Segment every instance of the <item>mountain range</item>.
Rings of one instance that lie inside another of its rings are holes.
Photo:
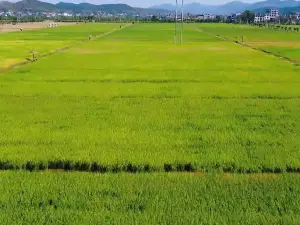
[[[78,4],[61,2],[57,4],[53,4],[35,0],[24,0],[14,3],[0,0],[0,11],[7,11],[9,10],[18,12],[23,11],[28,11],[39,12],[37,11],[49,12],[60,11],[77,13],[100,12],[112,13],[143,14],[167,14],[175,11],[175,6],[171,4],[166,4],[158,5],[148,8],[138,8],[123,4],[107,4],[97,5],[86,3],[82,3]],[[219,14],[226,14],[242,12],[248,9],[259,13],[267,8],[279,8],[283,12],[293,12],[300,11],[300,1],[292,0],[267,0],[254,3],[246,3],[238,1],[234,1],[220,5],[207,5],[198,3],[184,4],[184,11],[194,14],[204,13]]]
[[[259,12],[268,8],[275,8],[288,10],[292,12],[297,11],[300,7],[300,1],[290,0],[268,0],[264,1],[261,1],[253,3],[246,3],[238,1],[233,1],[225,4],[219,5],[207,5],[198,3],[184,4],[184,11],[195,14],[200,13],[222,14],[226,14],[242,12],[246,10],[251,10],[257,12]],[[169,4],[164,4],[160,5],[153,6],[150,8],[159,9],[164,9],[170,11],[175,11],[176,8],[175,5]]]
[[[23,11],[27,10],[38,11],[48,11],[55,10],[55,5],[48,3],[35,0],[24,0],[14,3],[6,1],[0,1],[0,10],[7,11],[9,10],[14,11]]]
[[[99,11],[107,13],[116,13],[139,14],[156,14],[167,13],[168,11],[164,9],[146,8],[140,8],[132,7],[128,5],[124,4],[107,4],[97,5],[86,3],[82,3],[78,4],[61,2],[57,4],[53,4],[40,1],[36,0],[22,0],[15,3],[0,0],[0,11],[9,11],[19,12],[24,11],[41,12],[57,12],[62,11],[64,12],[83,13],[99,12]]]

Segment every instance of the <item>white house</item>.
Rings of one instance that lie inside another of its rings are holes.
[[[216,18],[215,17],[215,16],[211,14],[204,14],[204,20],[208,20]]]
[[[261,14],[257,14],[256,16],[255,14],[254,22],[257,23],[261,23],[265,21],[265,16]]]
[[[204,15],[202,14],[199,15],[198,14],[196,18],[200,20],[204,20]]]
[[[72,17],[73,15],[69,13],[65,13],[67,12],[63,13],[63,16],[68,17]]]
[[[271,15],[269,14],[265,14],[264,17],[264,21],[270,21],[271,19]]]

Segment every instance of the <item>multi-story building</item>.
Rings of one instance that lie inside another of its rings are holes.
[[[256,16],[255,14],[254,22],[257,23],[261,23],[265,21],[265,16],[262,14],[257,14]]]
[[[268,9],[267,12],[270,16],[271,19],[275,19],[279,17],[279,11],[280,10],[276,9],[272,8],[274,9]]]
[[[259,14],[255,15],[255,17],[254,22],[257,23],[261,23],[266,22],[277,19],[279,16],[279,10],[277,9],[268,9],[266,14]]]

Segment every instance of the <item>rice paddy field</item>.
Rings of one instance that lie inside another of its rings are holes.
[[[280,56],[289,58],[297,64],[300,64],[300,38],[299,40],[300,32],[289,32],[284,31],[274,30],[270,28],[266,28],[254,27],[246,25],[235,25],[215,24],[211,25],[207,24],[203,24],[200,29],[204,32],[207,32],[215,35],[219,35],[230,39],[236,41],[241,41],[241,36],[243,36],[244,43],[256,48],[268,51],[272,53],[276,54]],[[297,24],[293,27],[299,27]]]
[[[1,195],[0,200],[0,220],[2,224],[298,224],[299,219],[300,147],[300,68],[293,63],[262,51],[235,43],[235,37],[243,35],[248,45],[274,52],[266,43],[270,43],[284,57],[297,61],[297,45],[300,34],[246,26],[217,24],[186,24],[184,28],[184,43],[175,45],[173,41],[174,29],[173,24],[123,24],[120,30],[120,24],[88,24],[6,34],[0,34],[0,65],[3,69],[0,73],[0,170]],[[43,53],[35,62],[22,65],[15,63],[25,59],[31,48]],[[88,35],[95,38],[87,42]],[[288,46],[291,41],[296,44]]]
[[[202,176],[190,174],[98,174],[72,173],[25,173],[3,172],[0,177],[1,184],[0,209],[0,220],[2,224],[192,224],[196,225],[201,224],[299,224],[299,218],[300,184],[298,175],[228,175],[210,175]]]
[[[90,24],[81,24],[79,25],[74,25],[66,27],[44,28],[37,31],[35,30],[22,32],[12,33],[0,33],[0,71],[8,68],[15,64],[24,62],[27,58],[31,58],[31,52],[33,51],[37,52],[37,56],[41,56],[66,47],[76,44],[81,41],[88,40],[89,35],[93,36],[100,35],[108,31],[112,30],[112,27],[116,27],[116,25],[108,24],[103,24],[98,27],[96,27]]]

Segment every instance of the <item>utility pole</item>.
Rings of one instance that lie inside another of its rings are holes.
[[[174,43],[176,44],[178,40],[178,34],[177,36],[178,28],[177,24],[178,20],[178,9],[182,8],[181,9],[180,11],[181,15],[180,18],[181,22],[180,27],[180,43],[183,43],[183,30],[184,14],[183,8],[184,4],[184,0],[181,0],[181,7],[178,3],[178,0],[176,0],[176,4],[175,21],[175,28],[174,39]]]
[[[175,45],[177,42],[177,24],[178,10],[178,0],[176,0],[176,5],[175,20],[175,27],[174,40]]]
[[[183,42],[183,25],[184,15],[183,12],[184,14],[183,7],[183,1],[185,0],[182,0],[181,9],[181,45]]]

